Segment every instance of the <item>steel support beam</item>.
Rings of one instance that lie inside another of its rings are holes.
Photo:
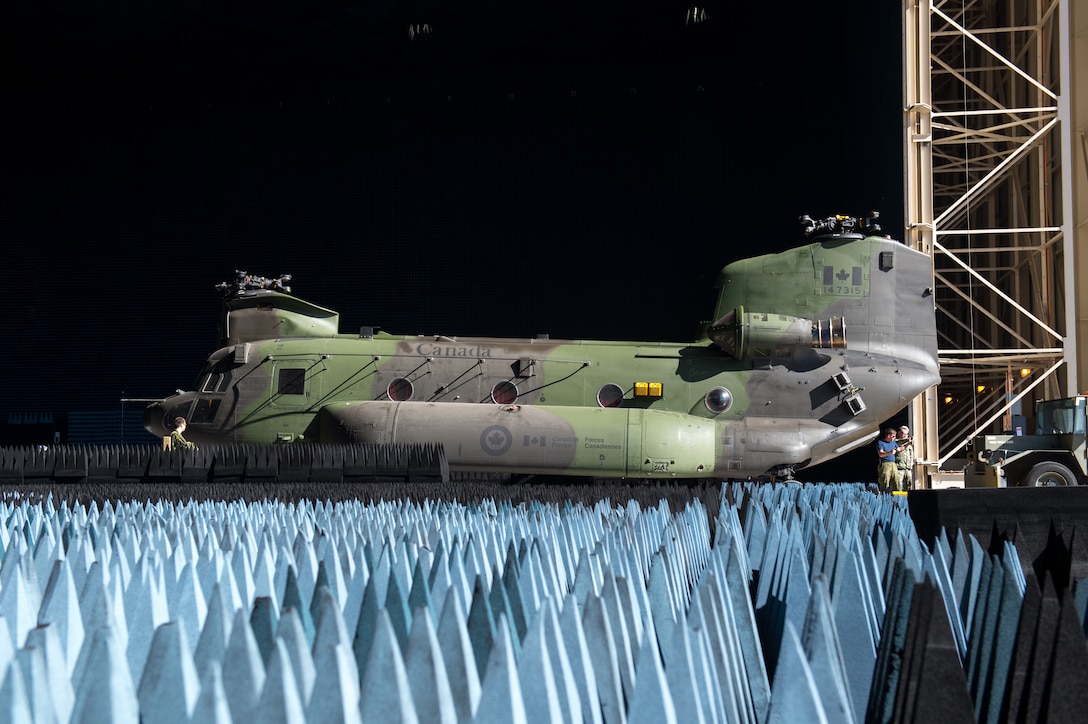
[[[1034,399],[1072,395],[1088,374],[1078,354],[1079,340],[1088,339],[1088,295],[1082,295],[1073,280],[1088,276],[1088,255],[1078,252],[1086,242],[1088,143],[1085,138],[1086,73],[1085,32],[1086,11],[1072,0],[903,0],[906,243],[932,255],[934,268],[934,299],[940,337],[943,382],[911,404],[913,425],[922,442],[927,474],[961,467],[967,441],[980,431],[1013,428],[1014,414],[1030,428]]]

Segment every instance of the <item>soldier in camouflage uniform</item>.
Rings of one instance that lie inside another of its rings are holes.
[[[896,443],[899,450],[895,456],[895,460],[898,473],[897,485],[899,491],[910,491],[913,486],[913,469],[915,461],[915,453],[913,445],[913,438],[908,427],[904,425],[899,428]]]
[[[186,420],[182,417],[175,418],[175,428],[170,434],[172,450],[192,449],[196,448],[195,444],[185,439],[183,434],[186,428],[187,424]]]

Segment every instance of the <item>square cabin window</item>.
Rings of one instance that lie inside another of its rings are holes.
[[[279,369],[277,392],[282,395],[304,395],[305,369]]]

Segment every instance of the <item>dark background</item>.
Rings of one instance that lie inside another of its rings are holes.
[[[213,288],[240,269],[263,275],[292,274],[295,294],[341,312],[341,332],[373,324],[391,332],[567,338],[683,340],[711,315],[715,273],[730,260],[802,244],[796,217],[881,211],[887,232],[901,238],[903,206],[901,38],[898,5],[851,0],[830,7],[798,2],[706,5],[699,23],[684,3],[610,0],[570,3],[331,1],[135,2],[14,1],[0,10],[0,90],[6,129],[0,137],[0,237],[5,241],[1,291],[7,353],[0,369],[0,415],[117,409],[123,397],[160,397],[189,386],[215,344],[220,295]]]

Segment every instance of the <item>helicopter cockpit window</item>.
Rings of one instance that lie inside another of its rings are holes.
[[[174,429],[174,420],[179,417],[183,417],[187,420],[191,418],[193,402],[191,399],[166,409],[163,418],[164,427],[169,430]]]
[[[229,388],[231,380],[231,373],[232,367],[225,364],[219,364],[210,370],[201,387],[201,391],[207,393],[219,393],[224,392]]]
[[[277,392],[281,395],[304,395],[305,369],[297,369],[285,368],[279,370]]]
[[[206,399],[198,400],[194,406],[189,421],[192,425],[211,424],[214,422],[217,413],[222,400],[218,399]]]

